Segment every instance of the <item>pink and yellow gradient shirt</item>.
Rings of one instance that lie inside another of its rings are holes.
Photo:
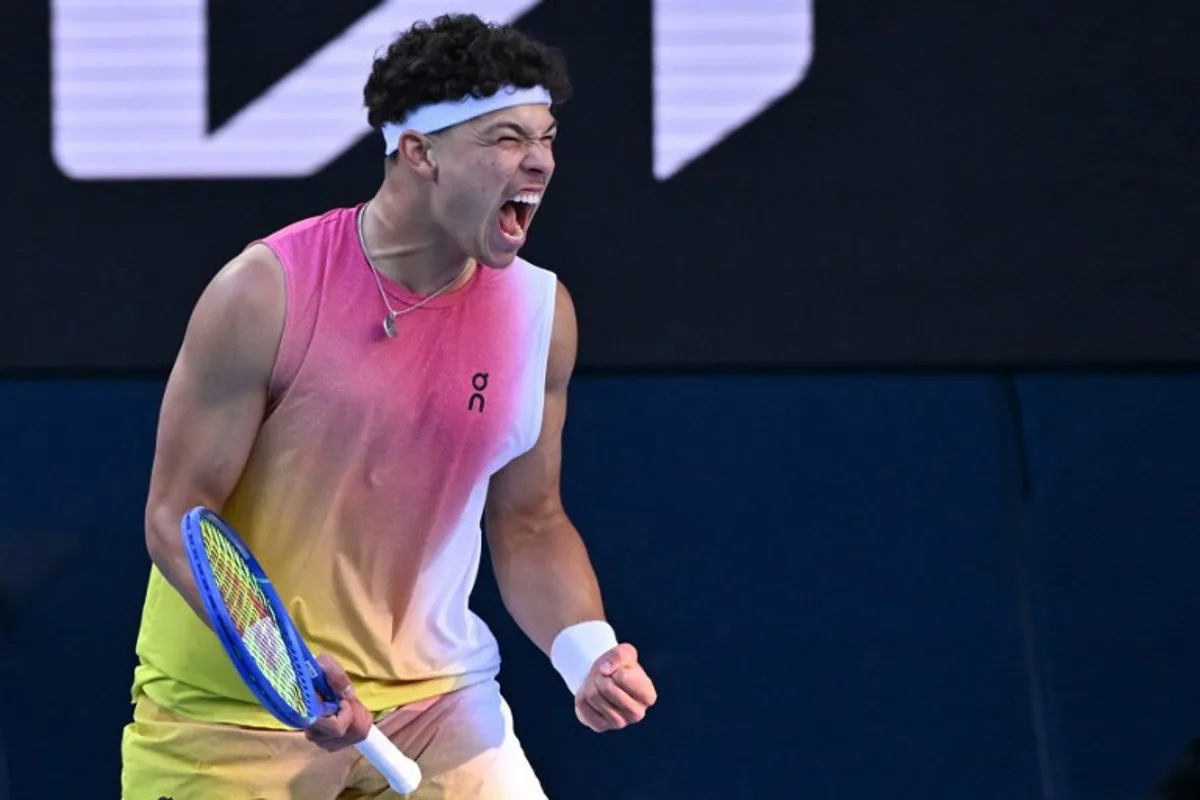
[[[378,712],[495,676],[500,666],[497,645],[488,627],[467,608],[481,557],[481,519],[490,475],[534,444],[540,431],[557,277],[519,258],[504,270],[480,266],[464,286],[397,318],[398,337],[388,340],[381,324],[387,312],[356,236],[355,208],[342,208],[290,225],[263,240],[283,263],[287,297],[285,325],[271,381],[268,410],[242,475],[222,513],[258,557],[313,652],[329,652],[347,669],[364,704]],[[183,716],[210,721],[265,727],[283,727],[253,700],[216,638],[156,568],[152,567],[138,639],[134,691]],[[390,304],[398,311],[417,302],[417,297],[384,279]]]

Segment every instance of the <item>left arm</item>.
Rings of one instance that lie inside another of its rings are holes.
[[[574,368],[577,345],[576,319],[569,295],[560,283],[557,293],[556,308],[548,366],[542,426],[535,447],[500,470],[491,481],[485,515],[488,542],[497,583],[506,608],[523,631],[549,657],[556,634],[571,624],[604,618],[599,586],[582,538],[565,512],[560,493],[562,434],[565,422],[568,384]]]
[[[542,427],[534,447],[501,469],[492,479],[485,511],[485,524],[495,577],[505,606],[524,633],[548,656],[576,696],[577,716],[594,731],[618,728],[641,719],[657,698],[652,684],[638,663],[636,651],[629,644],[619,644],[605,618],[598,581],[581,537],[564,510],[560,490],[562,434],[565,423],[568,385],[574,369],[577,349],[577,326],[574,308],[567,289],[558,284],[549,356]]]

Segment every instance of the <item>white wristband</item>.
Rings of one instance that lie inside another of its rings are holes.
[[[550,654],[552,664],[565,682],[572,695],[578,692],[595,662],[600,656],[617,646],[618,642],[614,630],[607,622],[597,620],[578,623],[563,629],[553,641]]]

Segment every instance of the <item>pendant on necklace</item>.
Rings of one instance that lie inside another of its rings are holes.
[[[389,312],[383,323],[383,328],[388,338],[393,339],[396,337],[397,333],[395,322],[395,312]]]

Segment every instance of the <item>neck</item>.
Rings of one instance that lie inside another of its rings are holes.
[[[367,205],[362,219],[363,237],[369,260],[382,275],[418,295],[426,295],[439,290],[452,291],[467,280],[474,271],[474,262],[459,248],[438,235],[436,228],[417,210],[423,207],[412,198],[400,197],[385,184]]]

